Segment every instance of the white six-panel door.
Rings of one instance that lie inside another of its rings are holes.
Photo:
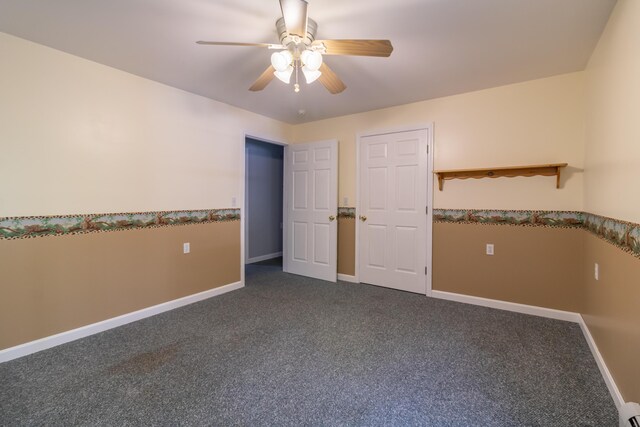
[[[358,213],[359,282],[426,294],[426,269],[427,197],[427,130],[410,131],[361,137],[359,141],[360,159],[359,177],[360,187],[360,201]]]
[[[334,140],[290,145],[285,148],[285,221],[283,259],[283,268],[285,272],[297,274],[335,282],[337,278],[337,189],[338,143]]]

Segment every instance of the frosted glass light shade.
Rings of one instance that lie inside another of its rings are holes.
[[[274,73],[275,77],[276,77],[283,82],[287,84],[291,83],[290,82],[290,79],[293,72],[293,68],[292,66],[288,66],[285,70],[281,71],[276,70]]]
[[[283,72],[289,68],[293,60],[292,54],[288,51],[284,50],[286,51],[274,52],[271,56],[271,63],[275,70],[279,72]]]
[[[312,70],[307,67],[307,66],[302,67],[302,71],[305,77],[306,83],[309,84],[313,82],[318,79],[321,75],[322,73],[318,70]]]
[[[319,52],[310,50],[304,50],[301,55],[300,58],[304,65],[310,70],[318,70],[322,64],[322,56]]]

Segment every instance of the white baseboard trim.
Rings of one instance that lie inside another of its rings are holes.
[[[582,316],[580,316],[580,321],[578,322],[580,326],[594,358],[596,362],[614,402],[618,410],[623,406],[625,402],[598,348]]]
[[[279,257],[280,257],[284,254],[281,252],[277,252],[275,253],[269,254],[251,258],[248,258],[245,263],[245,264],[249,264],[263,261]]]
[[[241,282],[237,282],[226,285],[156,305],[109,319],[47,337],[2,350],[0,350],[0,363],[18,358],[66,343],[95,334],[142,319],[216,296],[241,288],[244,286]]]
[[[357,280],[356,276],[349,275],[338,273],[337,275],[337,279],[339,280],[348,282],[353,283],[359,283],[358,278]]]
[[[577,323],[581,321],[582,317],[577,313],[559,310],[540,307],[516,303],[459,294],[442,291],[433,290],[430,297],[441,299],[476,305],[514,312],[561,320]]]

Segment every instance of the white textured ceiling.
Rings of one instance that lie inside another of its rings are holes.
[[[278,0],[0,0],[0,31],[14,35],[141,76],[289,123],[299,123],[381,108],[580,70],[584,68],[614,5],[614,0],[309,0],[309,16],[318,22],[317,39],[363,38],[391,40],[395,49],[390,58],[327,56],[325,60],[347,85],[347,90],[337,95],[330,95],[319,82],[302,86],[301,93],[295,94],[292,87],[275,79],[263,92],[248,92],[248,88],[268,65],[271,51],[258,48],[195,45],[196,40],[206,40],[278,43],[274,22],[281,16]]]

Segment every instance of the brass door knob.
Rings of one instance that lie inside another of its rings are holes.
[[[362,222],[365,222],[367,219],[367,217],[362,215],[359,216],[359,217]]]
[[[336,217],[332,215],[330,216],[329,217],[329,221],[333,221],[337,218]]]

